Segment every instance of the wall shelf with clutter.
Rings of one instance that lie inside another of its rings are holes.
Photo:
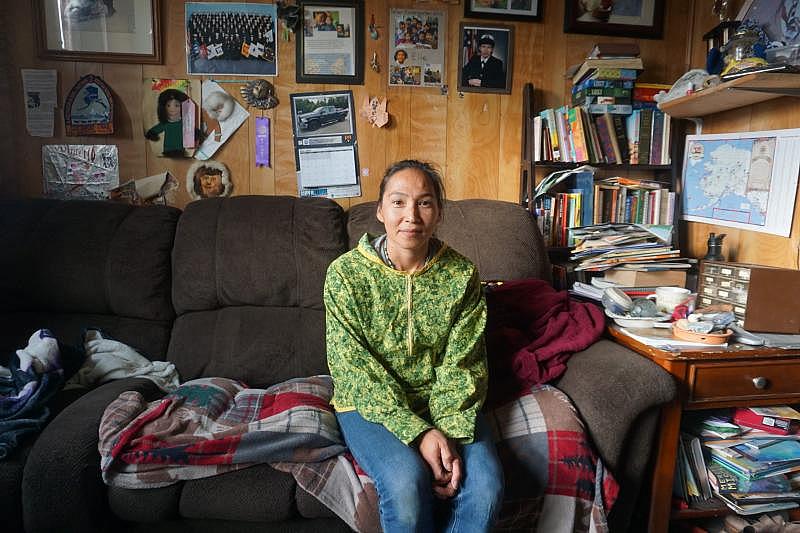
[[[673,118],[680,118],[699,117],[750,105],[785,96],[800,96],[800,75],[788,73],[753,73],[720,84],[711,88],[665,102],[658,107]]]

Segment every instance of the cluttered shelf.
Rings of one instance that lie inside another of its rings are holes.
[[[751,74],[722,83],[716,86],[662,103],[658,106],[662,111],[673,118],[679,118],[698,117],[733,109],[789,95],[800,96],[800,75],[795,73],[766,73]]]
[[[599,168],[603,168],[626,171],[631,170],[656,171],[672,171],[672,165],[627,164],[609,163],[592,163],[591,166]],[[585,163],[553,161],[537,161],[535,166],[555,170],[577,168]]]

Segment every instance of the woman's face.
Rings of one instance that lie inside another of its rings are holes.
[[[206,173],[200,176],[200,182],[201,196],[206,198],[213,197],[217,197],[221,195],[223,191],[223,186],[221,176],[222,175]]]
[[[377,217],[385,226],[390,253],[394,250],[403,249],[416,252],[422,255],[427,254],[429,241],[441,219],[441,212],[438,206],[435,190],[431,182],[421,170],[409,168],[396,172],[386,183],[384,194],[378,205]]]
[[[404,63],[407,57],[405,51],[401,50],[399,50],[396,54],[396,61],[401,64]]]
[[[181,116],[181,103],[176,99],[171,99],[166,102],[165,107],[168,119],[171,123],[175,121],[180,120]]]

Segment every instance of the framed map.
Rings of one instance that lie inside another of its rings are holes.
[[[786,237],[790,236],[800,163],[800,129],[687,136],[683,169],[682,219],[767,233]]]

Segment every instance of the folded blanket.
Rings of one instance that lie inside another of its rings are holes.
[[[50,414],[47,403],[52,396],[61,389],[64,381],[59,345],[56,340],[48,330],[43,329],[35,332],[30,338],[27,347],[16,351],[16,355],[11,360],[9,366],[0,377],[0,460],[5,459],[18,444],[21,438],[29,434],[38,433],[44,426]]]
[[[82,387],[90,387],[94,385],[117,379],[136,377],[146,378],[152,381],[164,392],[174,391],[179,386],[179,376],[174,364],[163,361],[150,361],[131,347],[127,345],[109,338],[101,330],[89,329],[85,331],[83,343],[86,355],[86,359],[83,365],[78,371],[66,384],[65,388]]]
[[[330,376],[316,376],[311,378],[290,380],[265,389],[249,389],[240,382],[222,378],[204,378],[186,382],[162,399],[148,404],[139,392],[129,391],[122,394],[105,409],[99,432],[102,477],[107,484],[129,488],[145,488],[165,486],[180,480],[197,479],[250,466],[257,463],[278,461],[301,462],[320,461],[344,452],[345,448],[329,401],[333,390]]]
[[[486,293],[488,314],[486,336],[490,380],[487,405],[494,406],[510,401],[529,390],[533,386],[549,382],[559,377],[566,369],[566,362],[573,353],[585,349],[599,339],[605,327],[605,318],[602,311],[594,304],[571,301],[566,291],[556,291],[545,281],[534,279],[505,282],[489,288]]]

